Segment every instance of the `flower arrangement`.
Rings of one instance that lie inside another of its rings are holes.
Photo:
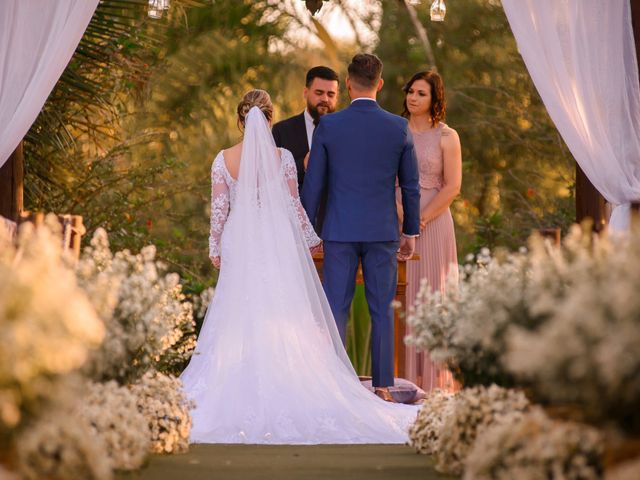
[[[634,434],[640,433],[640,375],[640,298],[636,292],[640,279],[640,246],[633,235],[616,239],[595,239],[576,229],[567,238],[562,249],[550,249],[537,244],[532,252],[532,276],[537,294],[532,307],[538,314],[548,319],[537,328],[527,330],[513,326],[509,334],[503,364],[512,372],[520,384],[526,385],[536,400],[557,405],[573,405],[581,410],[586,420],[598,424],[613,422],[621,429]]]
[[[519,415],[523,415],[529,408],[529,402],[521,392],[507,389],[493,385],[487,388],[481,386],[464,389],[456,394],[447,409],[448,415],[446,415],[439,430],[436,451],[436,468],[445,473],[460,475],[467,457],[481,431],[509,415],[512,420]]]
[[[0,230],[0,445],[7,442],[16,429],[31,419],[51,401],[60,391],[65,389],[69,374],[82,366],[90,355],[91,350],[99,345],[104,335],[104,326],[83,291],[78,287],[74,273],[65,264],[59,239],[59,224],[55,217],[47,217],[45,227],[35,228],[28,223],[21,226],[16,247]]]
[[[423,288],[408,322],[414,333],[408,340],[429,351],[435,360],[445,361],[466,386],[496,384],[506,387],[524,387],[533,400],[546,404],[568,406],[580,411],[585,420],[595,424],[613,423],[630,434],[640,434],[640,378],[637,374],[640,369],[640,297],[636,293],[636,285],[640,284],[640,244],[633,241],[640,227],[636,227],[629,236],[620,238],[594,237],[591,232],[576,226],[571,231],[560,248],[533,236],[528,249],[515,253],[496,252],[492,258],[486,251],[475,264],[466,264],[461,271],[463,279],[458,290],[450,288],[444,297]]]
[[[147,420],[138,407],[138,398],[126,387],[119,386],[114,380],[106,383],[92,383],[88,385],[88,391],[83,399],[79,417],[91,426],[94,435],[100,438],[105,445],[108,456],[114,469],[119,470],[132,470],[140,468],[143,464],[151,448],[150,433]]]
[[[101,438],[96,436],[87,422],[81,421],[69,421],[70,413],[67,409],[51,412],[31,427],[23,432],[17,439],[17,451],[20,469],[20,473],[25,480],[39,480],[45,478],[49,480],[67,480],[72,479],[95,480],[107,480],[112,478],[112,465],[105,445]]]
[[[424,400],[421,408],[414,423],[409,430],[409,442],[411,446],[415,448],[418,453],[432,455],[437,452],[437,447],[443,422],[446,417],[451,414],[451,407],[453,403],[454,394],[441,390],[430,391]]]
[[[191,303],[186,303],[177,274],[164,274],[165,266],[155,260],[155,247],[149,246],[135,255],[126,250],[112,254],[109,248],[107,233],[98,228],[77,267],[77,273],[80,285],[84,288],[104,321],[109,334],[100,349],[92,355],[86,369],[89,376],[98,381],[116,380],[121,384],[133,383],[151,369],[173,372],[189,358],[195,346],[193,313]]]
[[[182,384],[179,379],[157,372],[149,371],[135,384],[130,388],[138,400],[138,407],[143,414],[151,431],[152,451],[156,453],[180,453],[188,450],[188,441],[192,423],[190,412],[194,407],[193,403],[187,399],[182,390]]]
[[[465,462],[464,480],[535,480],[543,478],[561,478],[569,480],[596,480],[602,478],[602,467],[601,458],[603,447],[602,436],[596,429],[581,424],[553,421],[539,408],[534,408],[523,416],[520,412],[507,415],[500,420],[478,434],[476,441]]]
[[[215,294],[215,290],[212,286],[203,290],[200,294],[195,296],[193,299],[194,316],[201,322],[205,317],[208,308]]]
[[[407,319],[413,333],[406,340],[421,349],[429,351],[434,360],[447,363],[458,380],[466,386],[498,384],[507,387],[515,385],[510,372],[503,367],[500,358],[505,348],[506,332],[512,324],[535,325],[541,320],[531,312],[528,300],[529,276],[529,260],[525,251],[513,254],[498,252],[494,257],[484,248],[474,264],[468,263],[461,267],[459,286],[449,285],[444,296],[439,292],[433,292],[424,282],[417,296],[415,307]]]

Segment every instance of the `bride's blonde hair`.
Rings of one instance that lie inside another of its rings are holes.
[[[246,93],[243,97],[237,108],[237,113],[238,117],[237,122],[239,129],[243,132],[245,124],[246,117],[252,107],[259,107],[269,122],[271,122],[273,111],[273,105],[269,93],[264,90],[259,89],[255,89]]]

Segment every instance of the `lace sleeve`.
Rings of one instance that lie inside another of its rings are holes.
[[[225,180],[222,161],[224,161],[223,157],[220,153],[214,161],[212,166],[211,173],[212,188],[211,195],[211,218],[209,244],[209,256],[214,258],[221,255],[220,241],[229,210],[229,189]]]
[[[314,229],[300,201],[298,189],[298,176],[295,161],[290,151],[281,148],[282,156],[282,166],[285,179],[289,188],[291,206],[296,214],[298,218],[307,246],[312,247],[318,245],[321,241]]]

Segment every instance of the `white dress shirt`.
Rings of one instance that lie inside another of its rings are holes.
[[[365,100],[372,101],[377,103],[377,100],[373,98],[367,97],[359,97],[352,100],[351,103],[353,103],[356,101]]]
[[[314,120],[310,113],[307,111],[309,110],[305,108],[304,112],[304,116],[307,136],[309,150],[311,150],[312,140],[313,134],[315,129]]]

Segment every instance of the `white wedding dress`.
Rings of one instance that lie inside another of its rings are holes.
[[[417,407],[384,402],[362,386],[345,352],[309,251],[319,241],[302,207],[298,196],[296,167],[291,153],[285,149],[277,150],[264,115],[255,107],[248,113],[238,181],[231,177],[225,165],[223,151],[216,158],[212,167],[212,199],[210,255],[221,256],[222,263],[215,295],[207,312],[194,355],[181,377],[187,396],[195,402],[191,440],[195,443],[313,444],[402,443],[408,439],[407,432],[417,413]]]

